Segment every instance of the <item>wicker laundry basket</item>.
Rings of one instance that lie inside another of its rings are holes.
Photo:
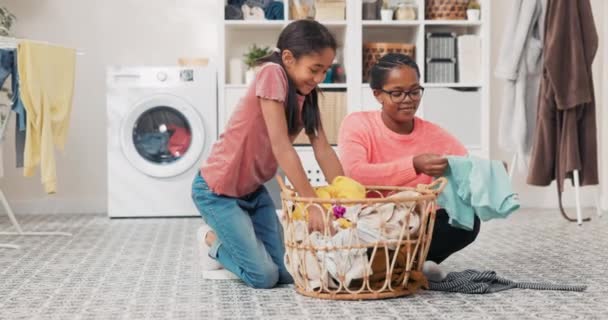
[[[377,62],[381,57],[388,53],[399,53],[407,55],[415,59],[415,44],[401,43],[379,42],[368,42],[363,45],[363,82],[369,82],[369,78],[371,69]]]
[[[286,252],[285,263],[294,280],[296,291],[300,294],[311,297],[336,300],[359,300],[393,298],[413,294],[426,280],[421,272],[428,252],[432,236],[436,210],[436,199],[447,183],[446,178],[440,178],[429,185],[420,185],[416,188],[392,187],[366,187],[367,195],[374,194],[378,197],[356,200],[309,198],[298,197],[292,187],[286,187],[281,179],[277,178],[281,188],[282,212]],[[350,226],[339,226],[335,219],[336,211],[350,210],[355,213],[358,208],[374,209],[379,208],[390,208],[381,213],[390,219],[398,217],[400,221],[392,221],[392,230],[382,217],[377,232],[380,237],[370,240],[363,231],[363,222],[366,217],[377,217],[371,215],[350,220]],[[310,206],[316,206],[324,212],[324,232],[310,232],[303,214]],[[336,234],[332,234],[331,228],[339,230]],[[342,239],[340,245],[335,241],[338,237]],[[399,215],[393,210],[398,210],[403,214]]]

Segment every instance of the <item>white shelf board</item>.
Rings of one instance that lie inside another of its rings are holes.
[[[457,20],[424,20],[423,25],[434,26],[436,25],[439,26],[481,26],[482,22],[483,21],[479,21]]]
[[[318,22],[326,26],[344,26],[344,28],[347,24],[347,21],[345,20],[324,20]],[[295,20],[290,20],[286,22],[288,23],[287,24],[292,22]]]
[[[224,23],[227,29],[249,29],[251,28],[256,29],[260,29],[273,28],[280,29],[284,27],[287,21],[283,20],[225,20]]]
[[[479,88],[483,86],[479,83],[421,83],[421,85],[425,88]],[[360,86],[363,88],[370,88],[369,83],[364,83]]]
[[[479,83],[422,83],[422,86],[426,88],[479,88],[483,86]]]
[[[481,88],[482,86],[481,84],[477,83],[460,83],[456,82],[454,83],[421,83],[420,85],[424,87],[425,89],[432,88]],[[361,88],[365,89],[369,89],[369,83],[361,83]]]
[[[363,20],[361,24],[365,27],[417,27],[421,25],[422,24],[420,20],[394,20],[390,21],[372,20]]]

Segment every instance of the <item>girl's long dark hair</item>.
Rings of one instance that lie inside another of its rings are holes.
[[[298,20],[291,23],[284,28],[280,35],[276,47],[280,50],[271,53],[271,54],[256,61],[257,66],[269,62],[277,63],[285,69],[281,54],[283,50],[289,50],[293,55],[296,60],[304,55],[315,53],[319,53],[326,48],[337,49],[337,44],[334,37],[325,26],[313,20]],[[310,94],[306,94],[301,116],[306,135],[316,135],[320,124],[320,115],[318,103],[318,93],[316,87]],[[285,111],[289,135],[295,135],[300,128],[298,126],[299,110],[296,87],[292,81],[288,76],[288,93],[286,103],[287,107]]]

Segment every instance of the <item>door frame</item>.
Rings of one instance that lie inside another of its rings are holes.
[[[608,92],[602,91],[602,100],[597,110],[599,110],[600,124],[600,135],[599,139],[600,155],[600,171],[601,175],[600,179],[601,201],[601,206],[604,211],[608,210],[608,137],[608,109]],[[602,20],[603,30],[600,31],[600,40],[603,51],[601,55],[603,69],[602,73],[601,88],[608,86],[608,21]],[[608,4],[604,1],[602,1],[603,9],[603,17],[608,17]]]

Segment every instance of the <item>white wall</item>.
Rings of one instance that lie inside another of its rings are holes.
[[[145,0],[0,0],[0,4],[8,8],[19,18],[14,32],[17,36],[46,41],[84,49],[85,56],[78,56],[75,93],[70,131],[65,151],[57,156],[58,194],[46,196],[37,176],[30,178],[23,178],[20,170],[15,169],[14,148],[14,120],[8,129],[9,134],[3,147],[5,175],[0,184],[16,212],[106,212],[106,122],[105,99],[105,69],[107,65],[121,64],[128,65],[176,65],[178,57],[191,57],[210,56],[217,52],[217,40],[219,1],[209,0],[177,0],[171,1]]]
[[[58,194],[51,196],[44,195],[38,178],[22,178],[20,170],[14,169],[14,158],[13,129],[12,123],[4,148],[5,177],[0,180],[0,185],[18,213],[35,212],[106,212],[106,197],[105,66],[115,64],[135,65],[150,64],[174,64],[179,56],[213,56],[217,51],[217,34],[220,18],[217,14],[221,1],[207,0],[178,0],[172,1],[146,0],[0,0],[0,5],[5,5],[16,14],[19,20],[15,30],[18,36],[48,41],[84,49],[87,55],[78,57],[77,80],[70,132],[65,153],[58,156]],[[539,188],[525,185],[525,177],[517,176],[514,182],[524,205],[535,207],[557,207],[556,187]],[[509,0],[492,1],[492,67],[496,63],[505,15],[509,8]],[[492,101],[491,110],[492,118],[491,127],[496,132],[502,92],[500,81],[492,78],[491,89]],[[601,54],[597,56],[594,66],[595,83],[598,102],[603,101],[601,86],[602,69],[608,78],[608,68],[603,68]],[[608,26],[604,27],[601,13],[608,11],[602,0],[592,0],[598,31],[608,34]],[[492,134],[492,158],[509,160],[512,156],[504,153],[496,147],[496,134]],[[584,188],[583,202],[588,205],[594,203],[594,188]],[[566,190],[565,203],[571,206],[573,197],[571,190]],[[608,112],[604,114],[603,125],[598,127],[608,128]],[[602,151],[604,162],[608,161],[608,152],[607,148]],[[603,130],[604,141],[608,141],[608,130]],[[604,204],[608,207],[608,189],[604,198]],[[608,172],[604,171],[604,183],[608,183]],[[599,53],[605,52],[601,41]]]
[[[525,183],[526,175],[520,174],[514,177],[514,187],[520,195],[522,206],[531,207],[556,208],[558,203],[555,183],[547,187],[538,187],[530,186]],[[600,46],[593,65],[594,83],[598,110],[606,107],[602,105],[603,100],[601,87],[606,87],[607,81],[602,84],[603,58],[607,56],[604,52],[604,26],[606,14],[603,14],[605,5],[603,0],[591,0],[597,29],[600,34]],[[491,137],[491,158],[504,160],[510,162],[512,155],[504,152],[498,147],[497,130],[501,104],[503,95],[502,91],[503,85],[502,80],[491,77],[491,127],[493,133]],[[509,0],[492,1],[492,42],[491,65],[495,67],[500,48],[500,40],[503,35],[503,29],[507,17],[505,13],[510,11],[511,4]],[[597,195],[597,187],[582,187],[581,200],[584,206],[594,206]],[[574,194],[573,189],[568,181],[565,185],[564,200],[564,207],[574,207]],[[598,128],[608,128],[599,121]],[[607,154],[605,149],[603,159],[606,163]],[[608,130],[603,130],[604,137],[608,136]],[[605,137],[602,142],[608,141]],[[604,181],[608,181],[606,177]]]

